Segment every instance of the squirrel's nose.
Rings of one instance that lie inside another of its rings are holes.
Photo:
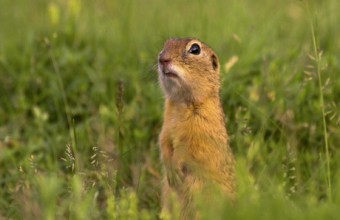
[[[170,63],[171,62],[171,58],[168,56],[166,56],[166,54],[162,52],[161,54],[160,52],[159,59],[159,63],[163,65],[166,65]]]

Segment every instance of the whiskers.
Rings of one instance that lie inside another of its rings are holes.
[[[158,81],[158,72],[157,74],[158,68],[158,63],[156,62],[152,64],[146,68],[144,69],[146,70],[142,70],[141,78],[144,82],[144,80],[151,81]]]

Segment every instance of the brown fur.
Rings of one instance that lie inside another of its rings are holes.
[[[231,198],[235,198],[235,163],[233,155],[228,143],[228,137],[225,125],[224,114],[221,106],[219,94],[220,88],[219,63],[217,55],[205,44],[195,39],[170,39],[165,44],[159,56],[159,79],[165,94],[165,102],[164,121],[160,137],[161,156],[164,166],[165,177],[162,194],[162,200],[163,212],[171,211],[169,200],[170,194],[174,193],[179,201],[181,219],[188,219],[197,218],[194,199],[196,194],[202,191],[206,186],[211,184],[215,185]],[[199,45],[201,49],[200,54],[196,55],[188,52],[193,43]],[[165,72],[175,73],[175,77],[169,77]]]

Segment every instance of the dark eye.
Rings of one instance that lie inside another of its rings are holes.
[[[195,43],[196,44],[193,44],[189,50],[189,53],[196,55],[199,55],[201,50],[200,46],[199,45]]]

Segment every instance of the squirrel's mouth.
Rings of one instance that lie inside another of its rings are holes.
[[[163,76],[171,78],[178,78],[179,76],[175,70],[171,67],[170,66],[160,65],[160,71],[163,75]]]
[[[176,79],[180,78],[180,74],[178,74],[178,73],[175,66],[170,64],[165,64],[167,65],[160,63],[159,64],[158,69],[160,74],[164,77],[167,78]]]
[[[177,77],[179,76],[175,73],[171,71],[163,71],[163,74],[167,77]]]

